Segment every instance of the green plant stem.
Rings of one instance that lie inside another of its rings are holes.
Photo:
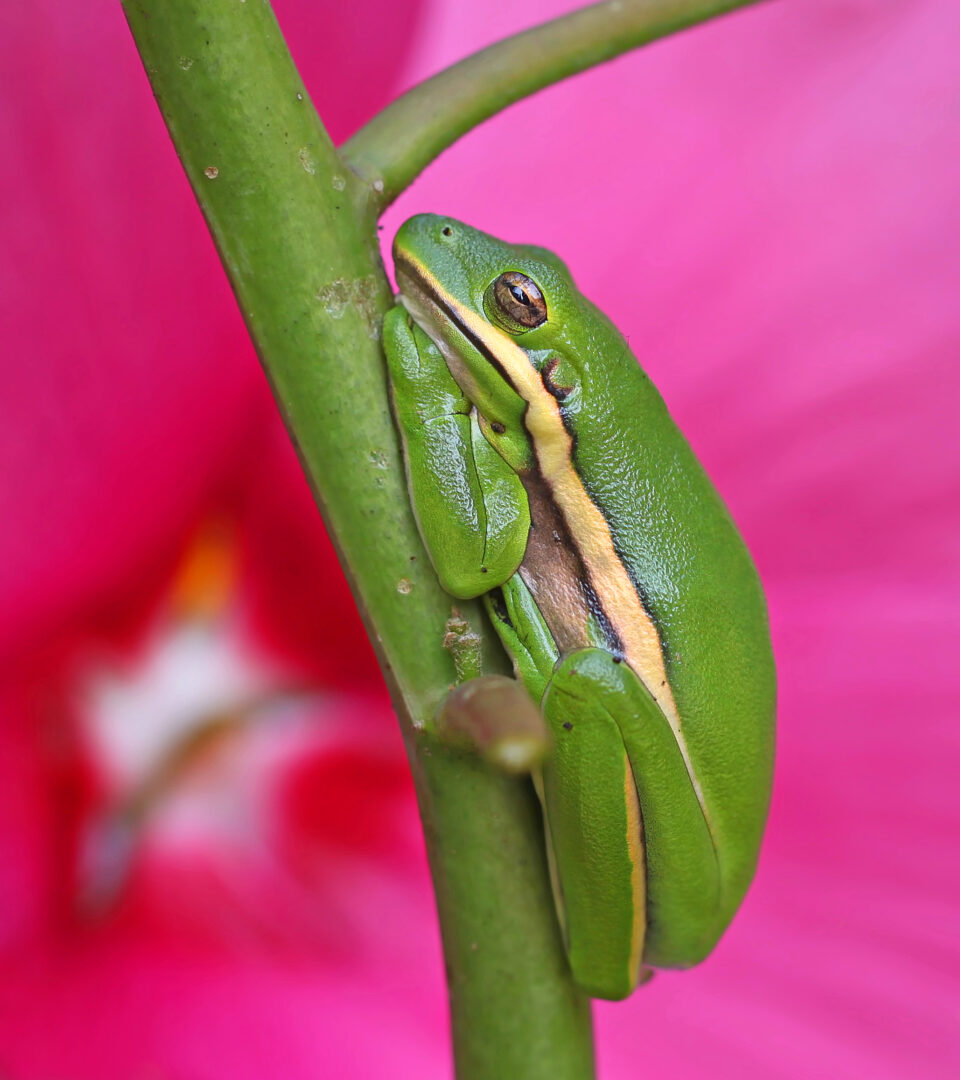
[[[737,4],[684,0],[602,5],[545,28],[535,54],[527,52],[531,36],[495,47],[409,94],[349,143],[349,169],[308,100],[267,0],[123,0],[126,16],[168,129],[221,256],[238,302],[367,626],[400,718],[416,785],[435,888],[449,983],[454,1050],[458,1080],[589,1080],[593,1075],[590,1005],[571,982],[552,905],[539,812],[529,783],[497,772],[473,755],[447,747],[431,732],[430,721],[456,674],[447,624],[452,616],[479,640],[469,659],[472,674],[506,672],[509,668],[476,603],[452,602],[436,582],[410,510],[379,344],[379,324],[392,299],[379,254],[375,223],[381,207],[454,138],[519,96],[631,47],[622,13],[630,11],[634,45]],[[432,117],[430,99],[450,95]],[[651,22],[641,33],[641,11]]]
[[[445,748],[424,728],[457,673],[444,640],[453,603],[438,587],[409,508],[397,438],[391,418],[377,330],[392,299],[380,260],[369,190],[344,166],[308,100],[268,4],[227,0],[126,0],[126,16],[178,154],[203,210],[254,342],[365,618],[402,722],[416,782],[435,887],[449,980],[454,1048],[459,1079],[586,1080],[592,1076],[592,1038],[588,1003],[570,981],[552,908],[537,808],[528,782],[500,774],[471,755]],[[477,604],[457,602],[462,617],[485,640],[480,671],[506,672],[506,660],[485,629]]]
[[[358,175],[377,184],[375,197],[380,209],[390,204],[440,153],[473,127],[515,102],[551,84],[679,30],[751,3],[757,0],[607,0],[576,11],[506,39],[468,57],[415,86],[374,117],[342,147],[343,158]]]

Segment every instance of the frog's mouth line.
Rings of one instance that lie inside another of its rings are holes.
[[[424,306],[428,304],[439,313],[439,309],[428,290],[424,286],[421,278],[406,261],[397,257],[395,261],[395,269],[400,301],[419,327],[433,339],[431,322]]]

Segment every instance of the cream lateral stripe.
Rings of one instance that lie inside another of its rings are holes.
[[[633,986],[638,982],[646,930],[646,880],[643,835],[643,822],[634,775],[628,758],[625,753],[624,797],[627,816],[627,838],[629,855],[631,863],[631,891],[633,899],[633,916],[628,976]]]
[[[588,494],[572,462],[572,443],[564,425],[557,400],[548,392],[525,352],[509,337],[451,296],[425,266],[405,253],[403,257],[431,295],[440,298],[502,366],[517,393],[528,403],[524,423],[531,437],[541,473],[579,551],[591,583],[612,626],[623,643],[625,659],[653,696],[673,731],[698,801],[706,814],[701,788],[694,774],[673,695],[667,678],[658,634],[614,547],[607,521]]]

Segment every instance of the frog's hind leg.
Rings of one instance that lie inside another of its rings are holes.
[[[543,767],[542,796],[549,829],[558,905],[562,907],[568,952],[575,979],[592,996],[620,999],[631,991],[638,980],[641,961],[658,966],[688,966],[703,958],[719,934],[718,909],[719,877],[714,849],[705,818],[669,724],[633,670],[603,649],[585,649],[567,656],[557,668],[543,698],[543,712],[554,739],[554,751]]]
[[[399,306],[385,316],[383,332],[395,413],[403,442],[408,485],[419,529],[443,588],[458,598],[476,597],[503,583],[517,570],[526,548],[530,522],[529,505],[519,478],[484,438],[470,404],[450,374],[439,350]]]

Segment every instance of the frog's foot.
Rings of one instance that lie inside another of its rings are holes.
[[[496,589],[484,596],[485,607],[493,625],[505,649],[512,659],[516,676],[520,679],[535,702],[540,702],[559,658],[557,645],[529,589],[519,574],[515,574]]]

